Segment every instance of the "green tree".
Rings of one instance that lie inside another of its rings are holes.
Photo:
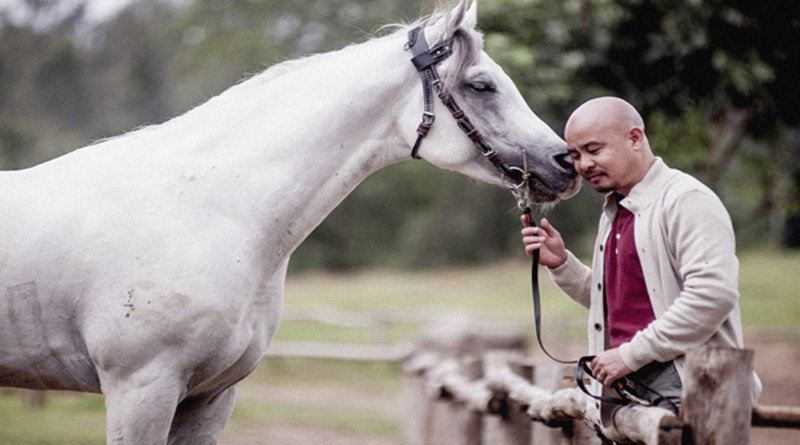
[[[643,111],[656,151],[671,163],[698,176],[720,194],[730,210],[742,240],[764,241],[763,233],[779,233],[768,224],[777,215],[792,215],[797,206],[797,190],[798,148],[796,133],[800,114],[795,111],[800,90],[794,86],[800,72],[800,48],[795,44],[800,38],[800,4],[790,0],[761,3],[742,0],[677,1],[673,0],[627,0],[616,2],[601,0],[570,0],[556,3],[497,0],[484,23],[489,43],[498,42],[507,56],[502,63],[529,94],[533,103],[544,101],[543,108],[563,111],[553,122],[565,118],[568,110],[584,99],[600,94],[622,95]]]
[[[628,0],[620,4],[627,12],[614,29],[614,38],[606,52],[606,57],[588,67],[587,75],[605,87],[623,93],[634,100],[651,118],[661,152],[666,158],[675,153],[678,164],[695,172],[708,184],[719,191],[728,203],[740,232],[761,232],[771,215],[788,213],[798,199],[787,194],[787,186],[800,167],[795,132],[800,120],[796,107],[800,92],[795,83],[800,73],[800,49],[795,42],[800,41],[800,2],[785,0],[762,3],[743,0],[706,0],[702,2],[650,1]],[[682,136],[687,129],[694,142]]]
[[[570,112],[580,101],[602,94],[621,94],[642,109],[656,150],[671,163],[697,175],[719,192],[732,212],[740,235],[768,233],[792,246],[800,228],[800,140],[797,113],[793,111],[800,89],[793,87],[798,75],[798,6],[786,0],[763,4],[741,0],[670,1],[666,0],[566,0],[557,2],[521,0],[480,0],[479,11],[487,52],[510,74],[534,111],[559,132]],[[181,7],[159,0],[138,1],[109,21],[87,29],[81,7],[55,21],[46,22],[56,0],[29,0],[35,22],[17,25],[0,16],[0,158],[3,168],[17,168],[45,160],[102,137],[111,136],[148,123],[157,123],[203,102],[247,76],[280,61],[337,48],[372,37],[385,23],[408,21],[432,11],[435,1],[401,2],[386,0],[222,0],[190,2]],[[508,193],[432,167],[423,162],[408,161],[383,170],[367,180],[311,235],[294,256],[293,267],[353,268],[375,264],[421,266],[490,261],[519,255],[517,210]],[[572,246],[590,247],[600,196],[588,189],[548,212]]]

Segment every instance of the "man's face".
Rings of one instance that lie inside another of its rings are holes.
[[[629,192],[633,185],[631,162],[633,151],[633,143],[624,129],[618,128],[606,128],[602,126],[573,126],[565,128],[565,138],[572,156],[575,169],[595,190],[604,193],[615,191],[625,195]]]

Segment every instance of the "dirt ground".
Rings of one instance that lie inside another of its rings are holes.
[[[755,350],[755,367],[764,383],[764,391],[759,403],[765,405],[783,405],[800,406],[800,375],[797,368],[800,363],[800,344],[790,339],[777,340],[765,334],[748,336],[748,348]],[[323,445],[402,445],[406,443],[401,433],[396,437],[371,434],[352,434],[329,428],[313,428],[293,426],[289,424],[273,425],[269,428],[262,428],[255,424],[249,424],[243,428],[237,428],[235,434],[225,434],[220,445],[258,445],[269,444],[292,445],[308,444]],[[257,396],[270,397],[289,402],[310,403],[336,411],[344,404],[384,414],[402,425],[404,417],[410,414],[403,411],[403,398],[400,389],[388,397],[377,398],[373,396],[353,394],[349,389],[347,395],[334,388],[321,386],[310,388],[305,384],[303,387],[283,387],[278,391],[272,390]],[[755,445],[800,445],[800,430],[765,428],[754,428],[751,433],[751,443]]]
[[[787,340],[779,341],[771,340],[765,335],[759,336],[750,336],[747,347],[755,351],[754,366],[764,385],[764,390],[758,404],[767,405],[779,405],[800,406],[800,345],[795,341]],[[756,445],[795,445],[800,444],[800,429],[753,428],[751,435],[751,444]]]

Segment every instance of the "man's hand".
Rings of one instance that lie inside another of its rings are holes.
[[[529,214],[523,214],[521,218],[524,227],[521,232],[526,253],[530,259],[537,248],[540,252],[539,263],[549,268],[557,268],[565,263],[567,259],[567,252],[562,238],[559,232],[551,225],[547,219],[542,219],[540,223],[540,227],[530,227],[529,220],[533,216]]]
[[[619,353],[618,348],[615,348],[604,351],[596,356],[589,365],[596,380],[609,388],[613,382],[633,372],[633,371],[626,366]]]

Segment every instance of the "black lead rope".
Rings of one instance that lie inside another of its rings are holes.
[[[626,405],[633,402],[646,406],[658,406],[661,402],[665,402],[669,405],[673,412],[677,414],[679,410],[675,403],[641,381],[631,376],[623,377],[614,381],[611,386],[620,397],[598,396],[590,393],[583,382],[583,376],[584,372],[594,379],[593,373],[588,365],[596,356],[584,356],[579,359],[576,369],[576,380],[580,389],[589,396],[598,401],[620,405]],[[649,394],[652,398],[646,396],[645,394]]]
[[[623,377],[613,382],[611,386],[620,397],[600,396],[591,393],[587,388],[584,382],[584,373],[595,379],[589,364],[596,356],[584,356],[576,360],[569,361],[557,358],[547,351],[542,341],[541,330],[541,299],[539,287],[538,270],[540,253],[538,249],[533,251],[532,258],[531,276],[536,338],[541,349],[550,359],[563,364],[576,364],[575,378],[578,386],[587,396],[599,401],[619,405],[625,405],[634,402],[647,406],[653,406],[663,400],[670,404],[676,413],[678,409],[674,404],[655,390],[631,377]],[[538,227],[533,217],[531,208],[526,206],[522,210],[530,227]],[[642,391],[657,396],[652,400],[645,399],[641,395]]]
[[[596,356],[583,356],[577,362],[575,376],[578,387],[587,395],[596,400],[603,402],[620,405],[628,405],[632,400],[645,405],[649,405],[650,403],[633,395],[630,390],[624,391],[624,379],[618,379],[612,383],[612,388],[622,397],[599,396],[591,393],[586,387],[584,381],[584,372],[594,379],[594,375],[588,365]]]
[[[541,333],[541,299],[539,287],[538,269],[540,253],[538,249],[533,251],[532,257],[531,270],[532,295],[533,301],[536,337],[541,350],[551,359],[559,363],[566,364],[578,364],[577,360],[568,361],[557,358],[547,351],[543,343]],[[536,223],[533,217],[530,207],[524,207],[523,212],[530,227],[537,227]]]

